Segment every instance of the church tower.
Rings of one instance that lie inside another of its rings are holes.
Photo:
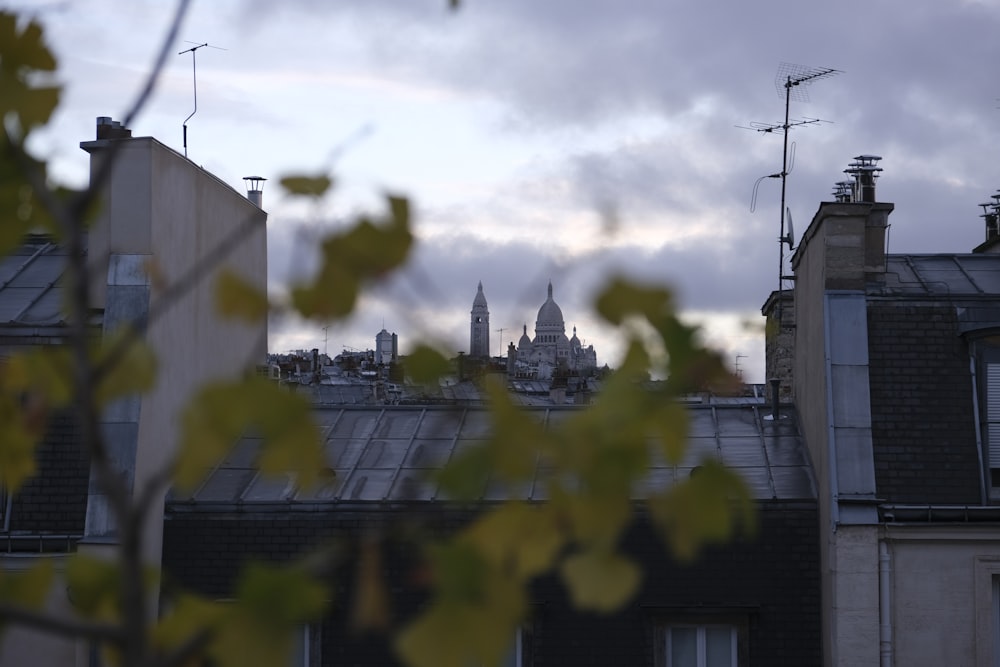
[[[490,332],[488,307],[481,280],[478,286],[478,290],[473,302],[471,313],[470,338],[469,357],[474,358],[488,358],[490,354],[490,347],[489,336]]]

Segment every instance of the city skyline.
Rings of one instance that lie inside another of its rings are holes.
[[[380,327],[414,333],[403,345],[427,336],[457,350],[468,347],[468,309],[480,280],[488,292],[494,330],[506,330],[495,351],[519,336],[552,279],[567,317],[599,351],[601,364],[615,365],[620,347],[587,307],[596,285],[612,271],[675,286],[681,309],[750,381],[763,382],[763,334],[759,308],[778,283],[779,187],[767,176],[781,170],[781,136],[742,128],[782,121],[783,103],[774,81],[781,62],[835,68],[843,73],[808,87],[809,102],[793,101],[791,116],[829,121],[791,131],[795,159],[788,181],[788,205],[800,234],[856,154],[883,155],[879,200],[896,203],[889,252],[966,252],[984,237],[977,205],[1000,187],[1000,171],[986,147],[997,143],[999,87],[986,64],[996,61],[1000,8],[984,1],[915,6],[898,0],[873,5],[852,0],[826,11],[782,0],[754,3],[620,2],[464,2],[456,13],[439,1],[327,4],[195,1],[150,104],[131,126],[134,136],[152,136],[183,154],[182,125],[194,108],[193,65],[197,57],[197,111],[188,121],[188,157],[239,190],[244,175],[265,175],[264,207],[269,213],[269,265],[272,290],[309,269],[313,240],[362,209],[374,210],[386,190],[413,198],[418,242],[411,266],[364,297],[357,318],[347,323],[272,322],[269,349],[362,347]],[[52,125],[31,146],[50,161],[53,178],[78,186],[86,182],[88,160],[77,144],[92,137],[94,116],[120,116],[136,93],[169,21],[172,5],[146,0],[125,5],[88,0],[34,5],[13,3],[42,22],[68,88]],[[333,173],[334,197],[312,206],[280,198],[276,180],[290,171]],[[754,213],[750,211],[754,183],[761,178]]]

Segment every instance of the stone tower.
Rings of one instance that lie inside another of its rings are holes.
[[[478,290],[473,302],[471,313],[469,356],[473,358],[488,358],[490,354],[490,336],[489,313],[486,299],[481,281],[478,286]]]

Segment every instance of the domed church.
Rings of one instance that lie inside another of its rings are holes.
[[[546,300],[539,309],[535,323],[534,338],[528,336],[526,323],[516,348],[512,342],[508,348],[508,364],[510,368],[544,365],[556,366],[561,365],[574,370],[582,370],[596,367],[596,353],[592,345],[583,347],[574,326],[572,338],[567,338],[563,313],[553,296],[553,287],[550,280]],[[470,356],[488,356],[489,314],[481,282],[473,303],[471,325]],[[486,343],[485,352],[482,344],[485,338]]]

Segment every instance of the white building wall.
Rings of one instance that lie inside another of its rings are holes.
[[[952,527],[922,526],[887,528],[891,565],[893,666],[947,665],[951,667],[993,666],[995,662],[998,620],[995,616],[992,581],[994,576],[1000,576],[1000,531],[988,526],[980,527],[965,524]]]

